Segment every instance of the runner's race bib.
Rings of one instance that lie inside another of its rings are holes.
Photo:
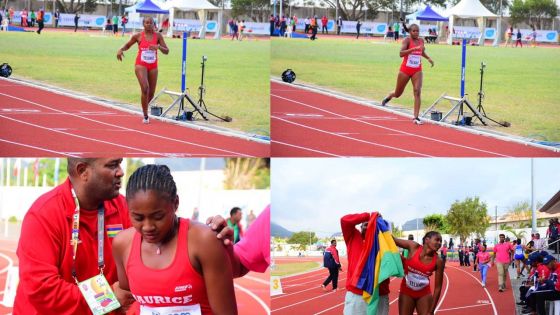
[[[419,68],[421,63],[421,56],[419,55],[408,54],[408,59],[406,65],[407,66],[411,68]]]
[[[140,308],[140,315],[201,315],[201,309],[199,304],[194,305],[182,306],[160,307],[150,307],[142,305]]]
[[[413,273],[408,273],[405,277],[407,287],[415,291],[419,291],[423,289],[428,286],[429,286],[429,278],[422,275],[417,274]]]
[[[103,315],[117,309],[121,306],[103,274],[99,274],[78,284],[80,291],[84,297],[89,307],[94,315]]]
[[[156,62],[156,51],[147,49],[148,50],[143,50],[141,53],[141,61],[146,63],[151,64]]]

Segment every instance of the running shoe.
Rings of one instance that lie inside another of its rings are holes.
[[[482,284],[482,288],[485,288],[485,284]]]
[[[382,100],[381,105],[382,106],[386,106],[386,105],[389,101],[390,100],[387,96],[386,98]]]
[[[149,124],[149,117],[144,117],[142,122],[145,124]]]
[[[421,120],[417,117],[413,119],[413,123],[418,125],[422,125],[423,124]]]
[[[326,288],[326,286],[322,284],[321,286],[323,290],[324,291],[328,291]]]

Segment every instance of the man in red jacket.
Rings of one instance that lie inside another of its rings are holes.
[[[367,312],[367,305],[362,296],[362,290],[357,288],[351,284],[350,279],[356,268],[364,245],[364,240],[368,222],[370,218],[370,213],[365,213],[357,214],[351,214],[341,217],[341,223],[342,233],[347,247],[348,265],[348,276],[346,284],[347,292],[345,298],[344,315],[365,315]],[[388,314],[389,308],[389,302],[388,297],[389,291],[389,278],[380,284],[378,310],[377,314],[382,315]],[[360,224],[360,232],[355,226]]]
[[[330,254],[331,257],[330,261],[333,262],[328,265],[325,263],[325,267],[329,269],[329,275],[326,279],[321,286],[325,292],[328,285],[332,280],[332,290],[336,293],[338,286],[338,278],[339,272],[342,268],[340,262],[338,252],[336,248],[336,239],[332,239],[330,247],[326,248],[325,255]]]
[[[24,218],[17,251],[19,262],[19,274],[20,280],[14,306],[14,314],[34,315],[39,314],[92,314],[76,283],[94,277],[102,271],[109,284],[114,284],[118,278],[112,254],[112,241],[116,233],[131,226],[125,198],[119,194],[123,172],[120,165],[123,159],[116,158],[82,159],[69,157],[67,170],[69,175],[66,181],[40,197],[34,202]],[[128,292],[116,289],[119,285],[113,285],[120,302],[126,304],[132,302],[132,297]],[[104,218],[104,226],[98,227],[98,218],[102,214]],[[98,246],[98,231],[101,232],[103,246]],[[73,235],[73,226],[77,225],[79,233]],[[101,256],[103,260],[104,268],[98,266]],[[98,250],[102,248],[102,255],[98,257]]]

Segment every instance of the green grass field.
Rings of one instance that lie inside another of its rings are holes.
[[[0,34],[0,63],[7,62],[13,67],[13,77],[31,79],[103,98],[133,104],[140,108],[140,92],[138,83],[134,73],[134,63],[137,51],[136,45],[127,51],[123,63],[116,60],[116,51],[130,38],[102,36],[98,30],[86,33],[54,32],[47,28],[40,36],[35,33],[9,32]],[[221,40],[188,40],[187,77],[187,86],[194,98],[198,100],[198,87],[200,83],[202,54],[208,56],[206,64],[205,78],[206,94],[204,99],[208,110],[219,115],[228,115],[234,118],[232,122],[215,122],[219,126],[260,134],[269,134],[269,103],[269,84],[270,42],[266,40],[239,41]],[[181,66],[182,40],[165,38],[170,50],[169,56],[159,53],[159,75],[157,91],[165,87],[178,92],[181,86]]]
[[[275,269],[271,271],[271,276],[279,276],[281,277],[308,271],[316,268],[322,265],[318,262],[298,262],[294,263],[289,263],[277,264]]]
[[[484,47],[467,47],[466,92],[474,105],[478,104],[478,93],[480,81],[480,64],[483,60],[487,65],[484,76],[484,91],[486,96],[483,104],[488,116],[498,121],[503,120],[511,122],[511,128],[492,128],[499,131],[540,140],[560,142],[560,85],[558,77],[560,73],[560,47],[543,47],[518,49],[486,46]],[[313,42],[305,39],[271,39],[271,76],[279,78],[283,70],[292,68],[298,76],[296,82],[307,83],[380,102],[389,92],[395,88],[396,78],[401,61],[399,56],[400,44],[378,40],[358,40],[319,36],[318,40]],[[460,86],[461,46],[438,45],[427,45],[426,52],[436,63],[432,69],[426,59],[423,60],[424,75],[421,111],[425,109],[443,93],[456,97],[460,96]],[[391,105],[413,109],[412,87],[409,83],[404,93],[399,99],[392,99]],[[449,102],[445,102],[445,107],[439,109],[450,108]]]

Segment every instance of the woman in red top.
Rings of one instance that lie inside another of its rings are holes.
[[[135,64],[135,71],[141,90],[141,102],[144,119],[143,123],[149,123],[148,112],[148,105],[154,96],[156,88],[158,75],[157,62],[157,51],[159,50],[164,54],[168,54],[169,50],[161,34],[154,31],[154,22],[152,17],[145,17],[143,21],[144,31],[133,35],[129,41],[117,51],[117,59],[122,62],[123,52],[127,50],[137,42],[139,48]]]
[[[421,93],[423,76],[422,71],[421,57],[427,58],[433,68],[434,62],[425,52],[424,41],[419,36],[419,25],[413,24],[407,29],[405,25],[403,24],[405,30],[411,35],[403,40],[400,52],[400,57],[404,57],[398,74],[396,88],[383,100],[381,105],[385,106],[393,97],[397,98],[401,96],[409,80],[412,80],[414,96],[414,117],[413,122],[416,124],[421,125],[422,123],[418,117],[421,103]]]
[[[434,314],[441,292],[444,265],[442,260],[436,253],[440,249],[442,242],[441,234],[435,231],[429,231],[423,238],[423,246],[413,241],[394,238],[396,245],[409,250],[409,258],[403,260],[405,275],[401,284],[399,299],[399,315],[413,315],[415,308],[419,315]],[[430,290],[430,277],[435,270],[435,284],[433,297]]]
[[[185,219],[179,219],[175,214],[179,204],[175,183],[166,165],[147,165],[135,171],[127,183],[126,196],[133,228],[128,229],[118,234],[113,243],[113,254],[117,268],[120,288],[131,292],[141,309],[141,313],[176,314],[237,314],[237,310],[232,275],[232,268],[224,246],[208,226]]]

